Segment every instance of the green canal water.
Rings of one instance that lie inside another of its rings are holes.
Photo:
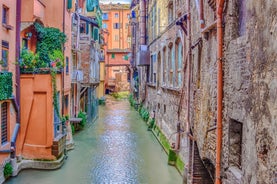
[[[175,168],[167,165],[167,156],[152,133],[148,131],[146,125],[140,118],[137,112],[130,107],[129,102],[125,100],[119,101],[108,99],[105,106],[99,106],[99,117],[96,122],[88,124],[84,130],[79,132],[74,135],[75,149],[68,152],[68,157],[65,163],[60,169],[52,171],[36,170],[24,170],[16,177],[10,179],[5,183],[10,184],[182,184],[182,178]]]

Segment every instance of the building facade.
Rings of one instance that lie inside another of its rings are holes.
[[[73,102],[71,110],[72,114],[72,117],[77,117],[79,112],[82,111],[86,113],[89,121],[95,120],[98,116],[98,103],[97,88],[100,82],[100,68],[101,48],[100,50],[101,41],[99,25],[101,25],[101,19],[97,18],[102,15],[97,13],[101,11],[98,4],[90,4],[86,1],[81,1],[76,3],[76,8],[72,20],[73,20],[72,27],[73,32],[72,37],[72,70],[72,90],[71,99]]]
[[[199,1],[171,1],[153,0],[151,1],[133,1],[133,10],[136,16],[133,22],[139,29],[133,38],[133,53],[138,53],[133,56],[134,68],[138,73],[139,88],[137,98],[149,111],[155,112],[156,124],[166,136],[169,141],[174,143],[185,165],[184,179],[190,183],[276,183],[276,136],[273,132],[276,128],[274,95],[276,90],[276,53],[276,32],[276,2],[236,1]],[[145,50],[150,53],[145,57],[140,53]],[[144,21],[144,9],[148,13]],[[147,62],[143,62],[141,58],[149,58]],[[177,133],[172,137],[173,132],[180,132],[180,137]],[[145,36],[146,40],[140,40],[141,36]],[[178,122],[180,127],[178,131]]]
[[[18,106],[19,102],[19,86],[18,81],[19,73],[17,69],[18,68],[16,64],[19,53],[17,46],[19,46],[17,34],[18,28],[17,22],[20,21],[15,15],[18,9],[17,3],[16,1],[0,0],[0,18],[1,22],[0,27],[0,47],[1,51],[0,58],[0,119],[1,131],[0,135],[1,139],[0,150],[0,183],[5,179],[3,173],[5,165],[15,158],[16,149],[15,144],[17,133],[19,122],[19,110]]]
[[[127,80],[129,73],[129,57],[131,41],[129,35],[128,37],[129,21],[130,13],[129,4],[115,4],[109,3],[111,4],[101,4],[101,9],[103,12],[102,17],[103,21],[102,28],[104,32],[104,38],[107,45],[105,52],[105,64],[106,68],[105,81],[105,86],[106,92],[129,91],[129,84]]]

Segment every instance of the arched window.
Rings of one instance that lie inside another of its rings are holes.
[[[163,63],[163,85],[166,85],[167,81],[167,50],[165,46],[163,49],[162,61]]]
[[[177,55],[177,63],[176,61],[177,65],[177,86],[180,87],[181,87],[182,83],[182,67],[183,61],[182,63],[183,57],[183,47],[181,42],[180,39],[177,43],[177,49],[176,47]]]
[[[171,42],[168,47],[169,51],[168,52],[168,61],[169,77],[168,82],[169,86],[173,86],[173,74],[174,70],[175,66],[174,68],[174,63],[175,59],[174,58],[173,45]]]

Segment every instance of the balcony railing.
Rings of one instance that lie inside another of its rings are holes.
[[[71,79],[72,83],[82,82],[83,80],[83,71],[81,70],[79,70],[74,67],[73,68],[71,76]]]
[[[0,72],[0,100],[3,100],[8,99],[12,97],[13,88],[12,77],[12,73],[10,72]]]

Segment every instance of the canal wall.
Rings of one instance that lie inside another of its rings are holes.
[[[50,170],[54,170],[60,168],[63,164],[66,158],[66,155],[63,154],[60,158],[54,161],[38,160],[29,160],[21,159],[23,160],[13,159],[7,159],[1,167],[4,172],[4,169],[4,168],[7,163],[11,163],[12,169],[12,174],[8,177],[13,177],[18,175],[22,170],[27,169],[35,169]],[[5,182],[8,178],[5,177],[3,172],[1,172],[0,177],[0,182],[1,184]]]
[[[169,139],[168,137],[160,127],[156,118],[156,113],[154,109],[152,112],[149,112],[150,107],[143,107],[142,103],[139,106],[133,98],[133,96],[129,96],[129,99],[130,105],[134,107],[139,113],[141,117],[144,121],[148,127],[148,131],[151,131],[158,141],[168,156],[168,164],[174,166],[182,176],[184,173],[185,165],[183,160],[183,155],[181,155],[179,150],[172,148],[173,142],[170,141],[170,137],[175,134],[173,134],[169,135]]]

